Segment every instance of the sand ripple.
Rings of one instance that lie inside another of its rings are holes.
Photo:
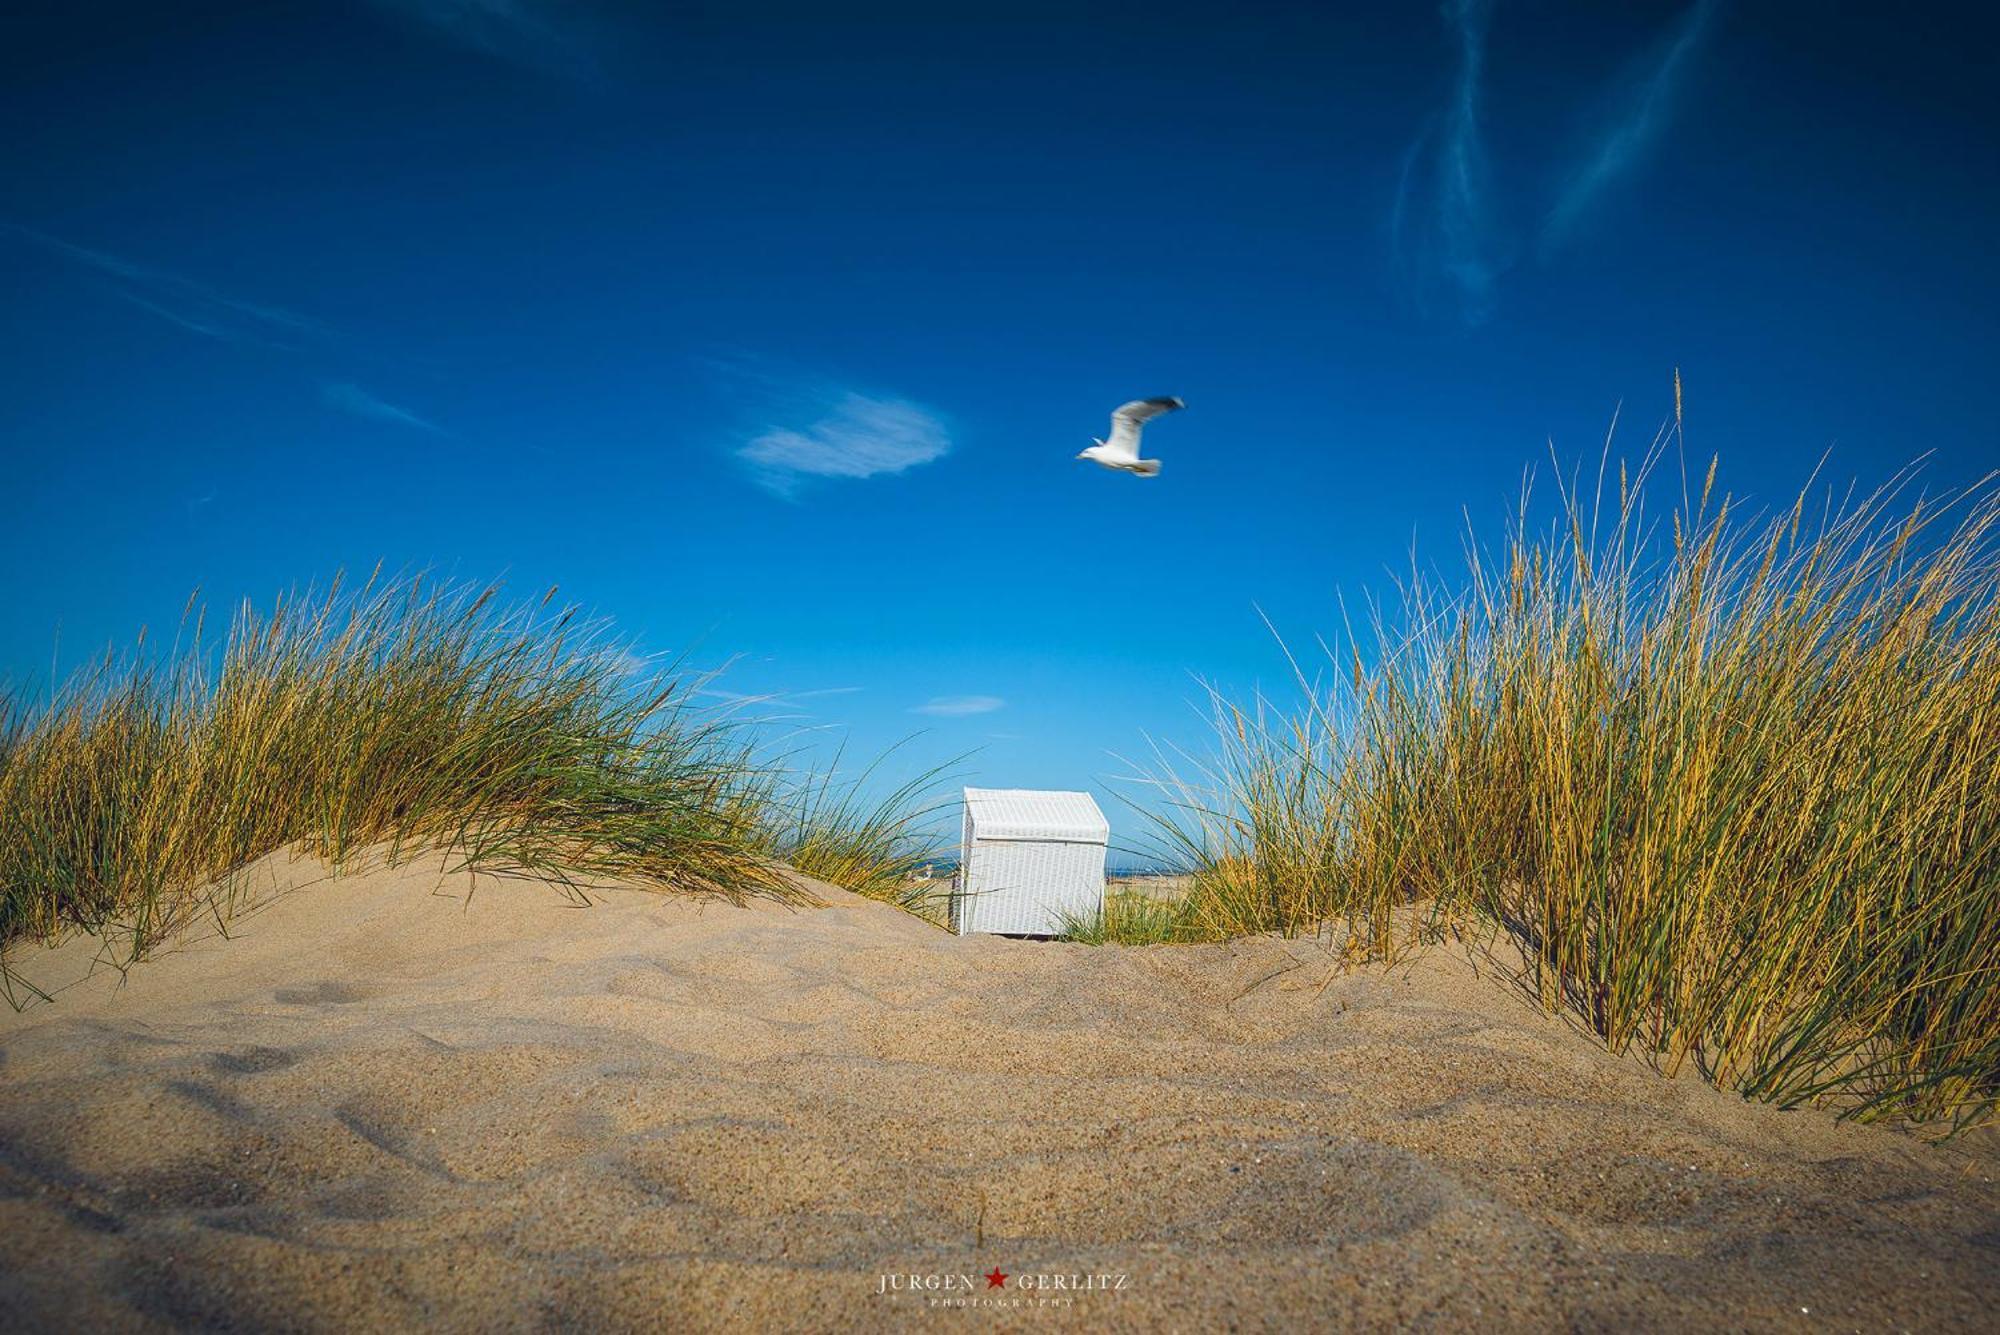
[[[323,869],[276,860],[259,871],[269,889],[312,882],[213,938],[117,976],[100,970],[23,1015],[0,1014],[0,1306],[10,1328],[666,1328],[859,1329],[960,1317],[1100,1327],[1795,1327],[1939,1328],[1988,1322],[2000,1293],[2000,1157],[1989,1134],[1941,1148],[1812,1112],[1784,1114],[1612,1057],[1443,951],[1406,970],[1335,972],[1311,945],[1270,941],[1145,952],[951,937],[835,890],[821,911],[689,904],[613,887],[585,910],[532,883],[466,879],[419,866],[325,881]],[[969,1297],[1059,1303],[967,1313],[933,1311],[928,1294],[879,1293],[883,1275],[980,1275],[997,1267],[1012,1276],[1124,1275],[1121,1292],[975,1288]],[[46,987],[87,974],[86,942],[18,961]]]

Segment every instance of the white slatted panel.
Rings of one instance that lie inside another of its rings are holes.
[[[1084,918],[1101,911],[1108,824],[1089,793],[966,788],[959,883],[950,905],[953,931],[1040,935],[1061,932],[1064,913]]]

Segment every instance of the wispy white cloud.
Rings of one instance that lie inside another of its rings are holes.
[[[319,322],[280,307],[239,299],[182,275],[99,250],[88,248],[15,224],[0,224],[0,230],[104,277],[115,296],[189,332],[224,341],[278,342],[282,337],[303,334],[325,335],[328,331]]]
[[[760,484],[777,494],[792,497],[807,478],[858,479],[900,473],[942,457],[952,447],[948,431],[937,415],[907,400],[868,397],[848,390],[825,396],[813,421],[800,427],[772,425],[760,432],[737,452],[752,468]]]
[[[1495,266],[1489,254],[1488,167],[1480,126],[1480,106],[1489,13],[1487,0],[1455,0],[1447,9],[1459,47],[1459,72],[1447,117],[1439,169],[1439,230],[1444,246],[1444,275],[1459,286],[1469,301],[1483,307],[1490,298]]]
[[[622,676],[630,678],[645,678],[654,674],[665,660],[659,654],[645,654],[627,647],[618,647],[608,651],[612,669]]]
[[[787,698],[794,700],[802,700],[820,697],[844,695],[861,692],[864,688],[860,686],[841,686],[838,687],[817,688],[787,693]]]
[[[413,25],[425,28],[466,49],[544,72],[582,78],[597,72],[594,49],[581,27],[581,7],[548,0],[368,0],[376,8]]]
[[[1456,51],[1457,63],[1449,100],[1406,151],[1390,222],[1391,245],[1420,306],[1430,309],[1441,293],[1469,323],[1484,320],[1491,310],[1495,283],[1506,266],[1493,218],[1489,169],[1481,122],[1490,5],[1487,0],[1449,0],[1442,10]]]
[[[1003,708],[1006,702],[1003,698],[987,695],[935,697],[923,704],[913,707],[911,713],[947,717],[960,717],[991,713]]]
[[[852,694],[863,690],[858,686],[848,686],[794,690],[779,689],[766,692],[746,692],[725,688],[712,682],[695,688],[694,695],[713,701],[725,713],[763,724],[789,723],[798,725],[801,731],[814,731],[826,727],[824,699]]]
[[[411,411],[382,399],[355,384],[343,382],[330,382],[322,385],[322,401],[328,407],[360,417],[397,424],[443,435],[443,428]]]
[[[1514,238],[1522,229],[1505,227],[1481,128],[1492,0],[1446,0],[1442,13],[1457,53],[1448,103],[1433,115],[1404,154],[1388,225],[1392,259],[1420,310],[1430,314],[1442,307],[1472,325],[1492,315],[1500,281],[1518,259]],[[1538,255],[1544,260],[1574,235],[1604,192],[1636,170],[1667,124],[1692,57],[1705,38],[1720,0],[1696,0],[1646,59],[1587,150],[1561,181],[1554,204],[1539,222]]]
[[[195,334],[223,341],[236,341],[238,335],[225,326],[177,311],[124,288],[113,287],[114,294],[128,303]]]
[[[698,688],[696,694],[718,699],[728,704],[763,703],[791,704],[810,699],[856,693],[864,689],[859,686],[850,686],[774,692],[761,694],[739,692],[710,685]]]
[[[338,333],[316,320],[278,306],[240,299],[187,276],[104,251],[86,247],[16,224],[0,223],[0,236],[12,236],[101,277],[105,290],[120,300],[189,333],[227,343],[256,344],[299,352],[298,336],[307,336],[323,345],[340,340]],[[415,412],[384,399],[353,383],[327,381],[320,386],[320,399],[326,407],[365,418],[446,435],[443,428]]]
[[[1658,139],[1673,110],[1692,55],[1703,42],[1717,7],[1715,0],[1696,0],[1655,52],[1627,94],[1622,111],[1612,119],[1581,160],[1568,174],[1541,231],[1544,252],[1569,239],[1603,193],[1621,178],[1630,175]]]

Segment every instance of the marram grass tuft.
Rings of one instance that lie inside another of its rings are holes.
[[[920,873],[936,856],[935,819],[951,802],[943,793],[952,765],[930,769],[879,795],[873,780],[893,749],[848,778],[840,777],[841,751],[837,751],[825,768],[775,776],[771,784],[766,848],[773,857],[800,871],[867,897],[892,904],[935,924],[942,924],[948,894],[942,886]]]
[[[1517,524],[1497,562],[1471,547],[1463,583],[1407,582],[1397,611],[1374,618],[1372,662],[1352,647],[1331,654],[1330,686],[1302,677],[1298,706],[1215,701],[1214,758],[1159,767],[1174,801],[1161,826],[1194,886],[1167,930],[1174,940],[1331,930],[1388,958],[1454,923],[1506,929],[1522,944],[1544,1005],[1571,1010],[1615,1051],[1640,1051],[1670,1070],[1691,1062],[1713,1081],[1786,1106],[1823,1097],[1853,1116],[1897,1115],[1960,1124],[1990,1115],[2000,1094],[2000,495],[1989,482],[1945,500],[1910,499],[1907,475],[1874,495],[1747,520],[1713,492],[1714,468],[1657,527],[1645,515],[1645,477],[1617,476],[1615,496],[1565,493],[1559,522],[1539,535]]]
[[[133,959],[200,913],[225,916],[228,873],[274,850],[294,845],[337,863],[355,851],[387,845],[392,858],[419,848],[442,848],[469,866],[529,870],[569,884],[611,874],[695,893],[793,895],[766,854],[769,792],[735,728],[689,706],[694,678],[635,683],[600,628],[553,607],[503,608],[492,590],[440,585],[419,577],[281,599],[268,615],[243,607],[220,645],[205,644],[198,614],[165,657],[106,658],[37,711],[14,704],[0,716],[0,943],[80,929],[116,938]]]

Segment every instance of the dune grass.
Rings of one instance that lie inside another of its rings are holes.
[[[1084,944],[1158,945],[1200,939],[1189,928],[1185,918],[1185,905],[1191,901],[1160,899],[1140,891],[1108,888],[1098,913],[1081,915],[1066,912],[1060,915],[1058,939]]]
[[[601,626],[552,605],[506,608],[493,591],[408,578],[282,599],[267,615],[245,606],[218,645],[207,644],[197,613],[168,652],[104,658],[38,710],[13,701],[0,710],[0,944],[80,930],[112,938],[133,959],[201,914],[228,918],[230,873],[274,850],[294,846],[334,862],[386,846],[391,859],[440,848],[466,867],[531,871],[570,887],[610,875],[695,894],[798,896],[772,860],[773,850],[798,855],[817,875],[883,881],[907,860],[909,812],[889,805],[867,812],[856,798],[799,809],[787,806],[743,725],[692,704],[701,677],[673,674],[639,685]]]
[[[1328,685],[1301,674],[1298,705],[1214,699],[1217,750],[1197,763],[1167,756],[1154,775],[1174,794],[1161,831],[1193,887],[1168,924],[1141,917],[1137,939],[1210,940],[1251,932],[1339,933],[1377,957],[1393,957],[1455,923],[1510,931],[1526,950],[1543,1004],[1572,1011],[1613,1050],[1643,1052],[1669,1070],[1691,1062],[1715,1082],[1785,1105],[1829,1097],[1851,1115],[1970,1121],[1990,1115],[2000,1094],[2000,503],[1990,482],[1942,501],[1911,498],[1907,475],[1874,495],[1747,520],[1713,490],[1714,470],[1655,526],[1643,502],[1659,441],[1636,476],[1564,493],[1561,520],[1546,533],[1515,525],[1496,563],[1469,547],[1467,576],[1454,587],[1412,578],[1394,609],[1372,617],[1373,662],[1354,647],[1329,651]]]
[[[925,771],[884,792],[871,782],[891,749],[851,777],[841,778],[842,751],[837,751],[827,766],[774,782],[767,848],[772,856],[808,875],[898,907],[934,923],[943,922],[945,888],[917,875],[937,855],[932,820],[950,803],[942,793],[951,765]]]

